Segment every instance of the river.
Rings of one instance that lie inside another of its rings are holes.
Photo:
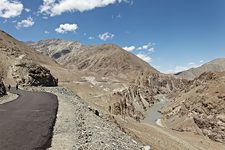
[[[145,115],[145,119],[141,122],[148,123],[152,123],[156,124],[156,121],[162,118],[162,114],[159,111],[161,108],[165,106],[168,102],[168,101],[165,97],[164,95],[157,95],[156,98],[157,98],[161,101],[155,103],[154,105],[150,107],[148,111],[147,111]]]

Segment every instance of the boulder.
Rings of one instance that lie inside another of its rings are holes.
[[[53,76],[48,69],[40,65],[33,63],[24,62],[20,63],[17,63],[14,67],[13,69],[14,73],[14,77],[18,83],[25,85],[36,86],[57,86],[58,84],[58,79],[57,79],[54,77]]]

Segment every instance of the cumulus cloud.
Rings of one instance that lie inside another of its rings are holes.
[[[99,35],[99,39],[103,40],[104,41],[111,40],[116,36],[114,34],[107,32],[106,33],[100,34]]]
[[[32,10],[27,8],[26,8],[24,9],[26,12],[30,12]]]
[[[131,51],[135,50],[135,46],[131,46],[129,47],[123,47],[123,49],[127,51]]]
[[[142,54],[137,54],[138,57],[145,61],[149,63],[153,60],[152,59],[150,56]]]
[[[18,16],[22,13],[23,8],[23,4],[20,2],[16,0],[0,0],[0,17],[6,18],[10,18]]]
[[[147,43],[149,44],[146,44],[137,48],[139,50],[148,50],[149,52],[153,52],[156,50],[152,47],[156,44],[152,43]]]
[[[58,33],[63,34],[69,32],[74,32],[78,29],[78,25],[76,24],[71,24],[65,23],[67,24],[62,24],[57,28],[54,30]]]
[[[91,36],[87,38],[90,40],[94,40],[96,38],[92,36]]]
[[[40,9],[40,13],[49,14],[47,15],[54,16],[59,15],[65,12],[71,12],[78,11],[82,12],[95,9],[96,8],[100,7],[104,7],[111,4],[119,3],[124,2],[129,3],[129,0],[43,0],[43,4],[41,5],[39,9]]]
[[[17,29],[30,27],[34,25],[34,22],[32,17],[28,17],[28,18],[21,21],[17,23],[16,27]]]

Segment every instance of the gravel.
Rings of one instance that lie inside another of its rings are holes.
[[[124,150],[140,150],[143,145],[139,144],[129,136],[120,130],[118,126],[113,122],[113,118],[108,116],[89,106],[78,96],[74,93],[64,88],[57,87],[51,88],[40,88],[42,87],[33,89],[33,90],[38,91],[43,91],[52,93],[58,96],[59,104],[57,118],[53,133],[52,146],[49,150],[63,150],[61,149],[70,150],[119,150],[117,149]]]

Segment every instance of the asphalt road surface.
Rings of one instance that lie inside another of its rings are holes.
[[[56,117],[58,105],[58,101],[57,96],[49,93],[43,93],[31,92],[20,90],[16,90],[13,87],[11,90],[12,93],[19,94],[19,96],[16,100],[0,105],[0,150],[43,150],[50,147],[54,124],[55,124]]]

